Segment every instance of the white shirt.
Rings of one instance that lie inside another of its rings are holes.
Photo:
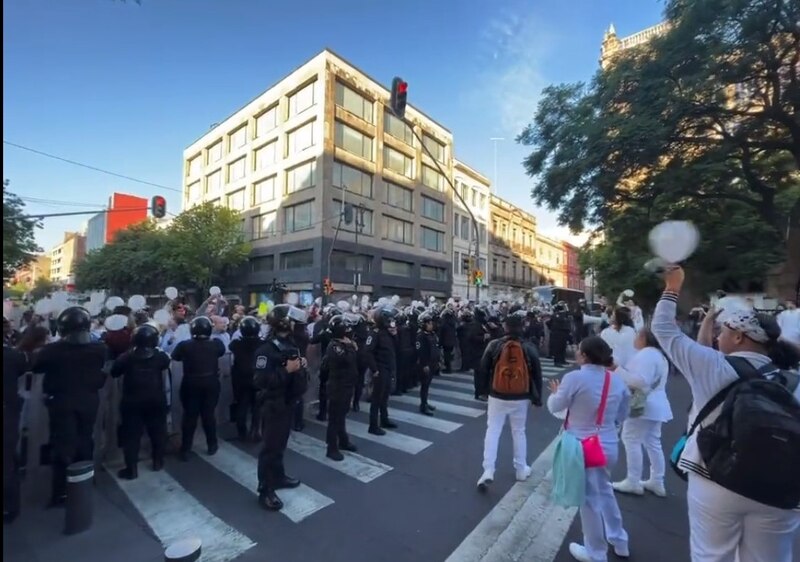
[[[625,367],[634,355],[636,351],[634,344],[636,337],[636,331],[629,326],[622,326],[620,330],[616,330],[613,326],[609,326],[601,332],[601,338],[612,348],[614,361],[619,366]]]
[[[616,371],[625,381],[629,388],[635,388],[640,389],[648,393],[643,415],[639,419],[661,422],[667,422],[674,418],[666,391],[666,387],[669,374],[669,365],[667,359],[658,349],[647,347],[636,352],[625,367],[621,367]]]
[[[780,338],[800,346],[800,309],[793,310],[786,310],[780,313],[776,318],[777,321],[781,329],[781,337]]]

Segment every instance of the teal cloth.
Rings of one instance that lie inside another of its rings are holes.
[[[554,455],[552,472],[553,482],[553,487],[550,499],[557,505],[565,507],[579,507],[584,504],[586,484],[584,457],[582,446],[579,440],[569,432],[562,430]]]

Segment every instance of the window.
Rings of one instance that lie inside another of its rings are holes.
[[[299,153],[315,145],[315,123],[312,121],[292,131],[287,134],[287,145],[286,150],[287,156],[290,155]]]
[[[259,148],[255,152],[255,169],[256,171],[265,169],[271,165],[275,164],[277,160],[277,141],[273,141]]]
[[[413,269],[413,264],[406,262],[387,259],[382,259],[381,269],[383,274],[396,276],[411,277]]]
[[[265,179],[254,184],[253,189],[253,206],[266,202],[271,201],[275,199],[275,189],[276,177],[272,175],[272,177]]]
[[[517,262],[513,261],[512,260],[512,264],[511,275],[512,279],[516,279],[517,277]]]
[[[454,250],[453,255],[453,261],[452,266],[453,270],[453,274],[456,275],[461,273],[461,270],[460,253]]]
[[[480,244],[485,244],[487,240],[487,232],[486,225],[482,224],[479,224],[479,238]]]
[[[423,217],[440,222],[444,222],[445,204],[439,201],[422,195],[422,206],[421,213]]]
[[[336,104],[351,113],[365,121],[373,123],[373,102],[347,86],[337,81],[335,94],[336,98]]]
[[[221,172],[219,170],[207,176],[206,193],[211,194],[218,192],[221,186]]]
[[[480,197],[480,210],[485,210],[486,206],[486,199],[487,199],[485,194],[481,194]]]
[[[421,265],[420,270],[420,278],[429,280],[440,281],[447,281],[447,276],[446,270],[445,268],[429,266],[425,265]]]
[[[465,216],[461,216],[461,220],[460,237],[461,239],[469,241],[471,237],[471,228],[472,226],[470,217]]]
[[[289,96],[289,117],[299,114],[313,106],[315,103],[315,99],[316,81],[302,88]]]
[[[284,231],[288,233],[291,232],[296,232],[308,229],[312,227],[312,207],[313,201],[306,202],[284,208]]]
[[[437,171],[430,167],[423,165],[422,168],[422,183],[427,186],[440,191],[444,191],[444,177]]]
[[[413,223],[405,221],[388,216],[384,216],[385,232],[384,237],[389,240],[409,245],[413,244]]]
[[[199,155],[189,160],[187,168],[187,173],[188,177],[193,177],[199,174],[201,170],[202,161]]]
[[[274,267],[274,256],[269,255],[267,256],[260,256],[254,257],[250,259],[250,269],[253,273],[273,271]]]
[[[228,208],[238,211],[243,211],[245,208],[245,188],[237,190],[231,193],[227,196],[227,204]]]
[[[423,135],[423,144],[433,156],[436,160],[440,162],[444,162],[444,146],[432,137],[427,135]]]
[[[278,106],[275,105],[256,117],[255,125],[256,129],[256,138],[260,138],[270,131],[277,127],[278,123],[277,119],[278,111]]]
[[[335,144],[336,146],[365,159],[372,161],[373,157],[373,139],[366,135],[338,121],[335,124]]]
[[[413,145],[413,133],[411,128],[405,123],[392,114],[388,110],[384,112],[384,131],[393,137],[406,143],[406,144]]]
[[[421,231],[422,240],[421,243],[422,247],[429,250],[440,252],[444,252],[445,247],[445,243],[444,241],[445,237],[444,233],[439,231],[422,226]]]
[[[286,194],[290,194],[308,188],[315,186],[316,160],[311,161],[300,165],[287,171]]]
[[[385,145],[384,146],[384,167],[413,180],[414,175],[413,170],[413,159],[400,152]]]
[[[411,212],[413,209],[413,191],[389,182],[385,182],[387,187],[387,198],[386,203],[391,206]]]
[[[280,265],[282,270],[300,269],[314,266],[314,257],[313,250],[302,250],[300,251],[282,253],[280,257]]]
[[[199,180],[194,182],[188,186],[188,197],[189,201],[194,201],[200,199],[202,195],[201,190],[201,183]]]
[[[372,197],[372,175],[351,166],[338,162],[334,162],[333,171],[333,187],[344,188],[349,192],[370,198]]]
[[[232,182],[237,181],[245,177],[246,173],[245,162],[245,156],[228,165],[228,183]]]
[[[466,184],[462,183],[460,186],[460,195],[464,202],[466,205],[469,199],[468,197],[469,193],[469,188]]]
[[[358,231],[360,234],[373,235],[373,211],[363,207],[354,206],[353,222],[349,225],[342,221],[341,226],[342,230],[352,232],[356,232],[356,228],[361,227]],[[339,200],[333,200],[333,208],[330,216],[336,216],[342,211],[342,202]]]
[[[473,188],[471,191],[472,197],[471,201],[471,205],[474,207],[478,207],[478,194],[477,190]]]
[[[207,164],[211,164],[219,161],[222,157],[222,141],[220,140],[215,143],[208,148]]]
[[[456,237],[460,237],[460,216],[458,213],[454,213],[453,224],[453,236]]]
[[[339,251],[334,250],[331,256],[332,268],[343,269],[355,272],[370,272],[373,260],[373,256],[360,254],[356,255],[349,252]]]
[[[492,260],[492,274],[493,276],[497,276],[498,272],[498,261],[496,258]]]
[[[247,126],[248,125],[244,124],[229,135],[229,150],[233,151],[243,147],[247,144]]]
[[[258,239],[270,237],[275,235],[277,231],[277,216],[275,211],[266,213],[253,218],[254,224],[254,238]]]

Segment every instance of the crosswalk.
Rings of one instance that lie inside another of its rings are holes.
[[[419,400],[418,391],[390,398],[390,416],[400,424],[400,428],[379,437],[368,433],[368,416],[366,412],[348,414],[347,430],[354,443],[368,442],[370,456],[347,452],[343,462],[334,462],[326,457],[326,443],[311,434],[322,435],[322,431],[292,432],[287,448],[296,455],[286,463],[291,468],[299,462],[313,462],[365,486],[395,470],[381,458],[384,451],[393,453],[387,456],[397,462],[397,452],[410,460],[435,445],[437,441],[457,431],[466,423],[485,415],[486,403],[475,400],[471,373],[453,373],[435,377],[432,382],[429,402],[438,409],[434,418],[418,413]],[[117,480],[118,485],[164,545],[188,535],[198,537],[203,541],[203,561],[228,562],[254,546],[254,541],[218,517],[192,495],[191,486],[180,482],[170,473],[171,463],[162,472],[152,472],[142,463],[138,479],[133,481]],[[199,452],[192,461],[205,463],[254,496],[257,492],[256,451],[222,440],[217,453],[211,456],[201,453],[204,449],[204,436],[198,431],[195,450]],[[326,494],[313,488],[314,482],[304,482],[297,488],[278,492],[285,506],[280,513],[291,522],[298,524],[317,513],[336,504],[336,495],[326,486]],[[543,360],[545,376],[552,377],[564,371]],[[316,426],[325,425],[312,417],[306,421]],[[414,435],[406,434],[402,428],[412,426]]]

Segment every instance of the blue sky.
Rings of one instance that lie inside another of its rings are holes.
[[[181,188],[182,150],[208,129],[327,46],[373,77],[388,85],[393,75],[401,75],[410,83],[409,101],[454,132],[456,156],[492,178],[494,171],[491,137],[506,138],[499,145],[497,194],[537,215],[541,229],[551,234],[558,232],[551,213],[535,208],[530,198],[531,182],[520,165],[527,151],[513,140],[534,112],[541,89],[551,83],[589,79],[596,69],[603,32],[612,21],[623,36],[659,22],[663,3],[653,0],[308,0],[293,2],[261,0],[142,0],[141,6],[130,0],[10,0],[3,3],[3,139],[161,185]],[[11,180],[12,191],[26,197],[66,203],[27,203],[30,212],[63,212],[103,205],[114,190],[149,196],[165,194],[172,210],[180,208],[179,193],[134,183],[38,156],[3,144],[3,177]],[[64,230],[80,228],[86,217],[48,219],[36,238],[45,249],[59,241]]]

